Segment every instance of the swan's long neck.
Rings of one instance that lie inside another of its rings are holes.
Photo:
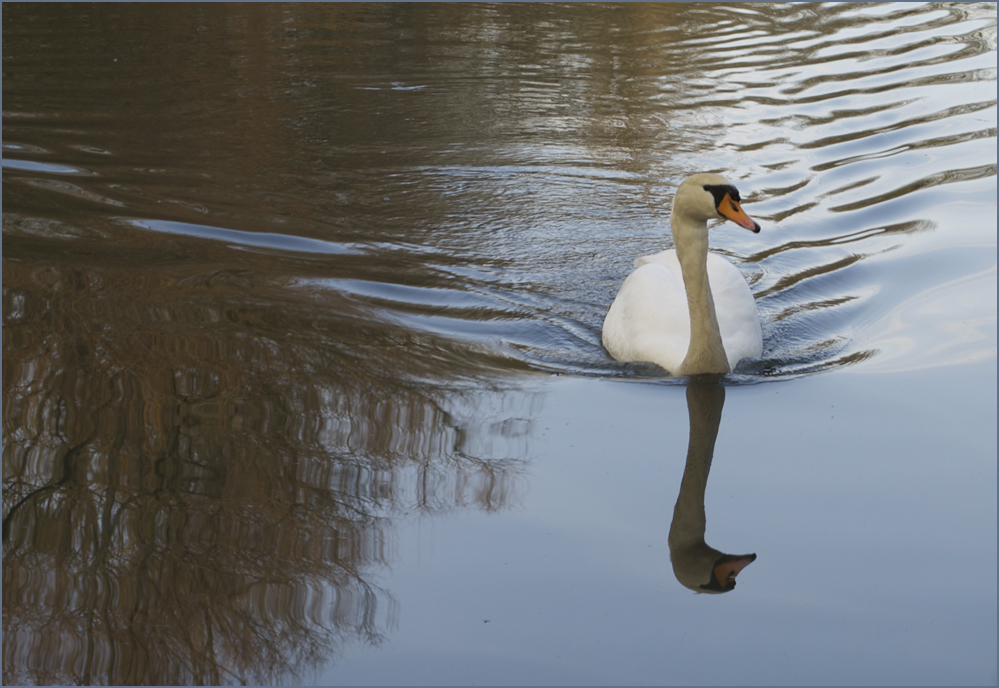
[[[710,582],[713,566],[724,554],[705,543],[705,493],[725,397],[724,387],[718,386],[702,386],[692,383],[687,389],[687,400],[690,425],[690,432],[686,462],[668,536],[671,563],[676,577],[682,584],[694,590],[703,591],[702,586]]]
[[[669,545],[672,550],[703,546],[706,526],[705,508],[704,504],[706,488],[725,398],[724,387],[691,384],[686,391],[690,430],[685,468],[669,534]]]
[[[727,373],[731,372],[719,329],[715,308],[707,273],[708,236],[706,220],[698,220],[678,215],[675,210],[672,220],[674,241],[683,277],[690,318],[690,340],[687,352],[678,374],[689,375],[708,373]]]

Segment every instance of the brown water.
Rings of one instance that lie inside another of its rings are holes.
[[[996,5],[919,5],[93,5],[5,4],[3,28],[3,675],[5,683],[226,683],[239,681],[350,683],[996,683]],[[603,315],[635,257],[669,246],[669,202],[683,177],[718,170],[738,185],[761,234],[721,225],[711,240],[748,277],[764,322],[764,353],[724,379],[725,394],[665,376],[661,368],[610,361],[599,341]],[[721,552],[758,554],[731,595],[693,595],[686,585],[706,540]]]

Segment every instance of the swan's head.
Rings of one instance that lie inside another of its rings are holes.
[[[735,555],[727,555],[708,546],[702,539],[699,543],[683,548],[671,549],[670,553],[674,574],[681,584],[697,593],[718,594],[732,591],[736,586],[736,576],[757,558],[757,554]]]
[[[760,231],[760,226],[745,213],[741,206],[741,199],[738,190],[726,179],[719,174],[704,173],[691,176],[680,185],[674,200],[673,215],[699,221],[714,219],[728,219],[742,227],[756,233]]]

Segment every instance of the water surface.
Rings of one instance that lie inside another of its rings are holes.
[[[33,683],[523,683],[972,684],[996,682],[996,16],[994,4],[673,5],[6,5],[3,33],[3,405],[4,681]],[[636,257],[670,247],[669,208],[678,183],[697,171],[720,171],[738,186],[761,234],[723,224],[711,231],[712,247],[738,265],[750,284],[763,320],[764,352],[706,391],[653,365],[613,362],[599,344],[603,315]],[[757,554],[728,595],[692,594],[684,568],[703,545],[722,554]],[[699,395],[722,401],[705,416]]]

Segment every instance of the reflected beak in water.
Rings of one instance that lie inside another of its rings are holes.
[[[722,200],[717,206],[717,210],[721,215],[748,230],[758,233],[761,229],[759,225],[745,213],[738,202],[731,198],[730,194],[725,194]]]
[[[735,586],[735,578],[742,570],[757,558],[757,554],[751,554],[735,557],[726,557],[715,565],[713,572],[715,578],[724,590]]]

